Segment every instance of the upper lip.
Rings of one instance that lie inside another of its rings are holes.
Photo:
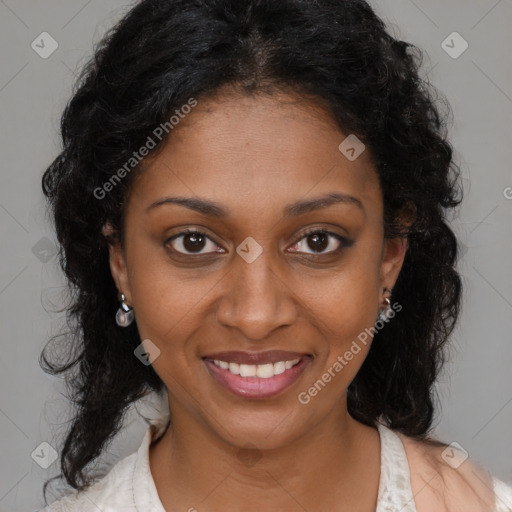
[[[275,363],[281,361],[288,361],[300,358],[309,354],[278,350],[272,350],[270,351],[260,352],[228,351],[220,352],[205,356],[203,358],[243,364],[257,365],[262,364]]]

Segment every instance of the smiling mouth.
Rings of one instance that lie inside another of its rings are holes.
[[[305,354],[299,357],[260,364],[249,364],[226,361],[222,359],[202,358],[210,376],[219,384],[233,394],[248,399],[263,399],[273,397],[283,392],[298,380],[312,360],[311,355]]]

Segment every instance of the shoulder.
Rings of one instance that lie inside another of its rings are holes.
[[[132,492],[132,480],[137,454],[133,453],[120,461],[112,468],[106,476],[94,482],[88,487],[80,491],[76,491],[59,499],[40,511],[41,512],[98,512],[99,509],[103,512],[113,512],[122,508],[123,512],[128,512],[135,511],[133,507]]]
[[[496,512],[512,512],[512,487],[506,484],[500,480],[494,477],[494,488],[496,499]]]
[[[434,441],[420,441],[396,432],[404,446],[409,465],[411,477],[411,487],[418,512],[436,510],[436,512],[492,512],[511,511],[511,508],[499,508],[500,504],[505,505],[507,489],[512,493],[511,489],[488,473],[477,463],[471,460],[467,453],[454,446]]]
[[[62,497],[39,512],[99,512],[115,512],[119,510],[126,512],[136,512],[139,506],[139,510],[165,512],[159,501],[157,492],[150,471],[148,455],[148,449],[151,442],[159,437],[166,429],[169,424],[170,418],[168,413],[150,421],[141,443],[136,451],[115,464],[106,476],[93,482],[90,486],[84,489]]]

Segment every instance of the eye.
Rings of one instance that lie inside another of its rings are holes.
[[[351,246],[352,242],[339,234],[320,229],[313,229],[302,234],[301,238],[292,246],[291,251],[294,252],[304,252],[305,249],[311,249],[312,252],[306,252],[306,254],[319,255],[328,254],[341,251],[345,247]]]
[[[352,245],[352,241],[336,233],[331,232],[324,229],[312,229],[302,234],[292,247],[290,252],[298,252],[313,255],[322,255],[339,252],[345,247]],[[226,252],[216,244],[202,231],[191,229],[187,229],[173,236],[165,242],[166,246],[171,245],[173,250],[179,254],[188,255],[200,255]],[[309,249],[313,252],[304,252]],[[209,245],[211,250],[207,250]]]
[[[188,229],[175,235],[165,242],[166,246],[171,245],[174,251],[184,255],[197,254],[203,254],[225,252],[221,249],[216,251],[215,248],[219,249],[219,247],[203,232],[196,230]],[[202,252],[205,247],[208,247],[209,244],[211,250]]]

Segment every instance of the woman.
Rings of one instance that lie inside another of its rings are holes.
[[[443,350],[459,314],[461,282],[456,270],[457,241],[445,218],[460,202],[457,171],[441,117],[427,84],[418,75],[420,53],[411,45],[393,38],[365,1],[299,0],[145,0],[138,3],[101,42],[62,118],[63,151],[44,174],[43,187],[52,207],[61,251],[61,263],[75,293],[69,308],[76,344],[69,362],[59,366],[41,357],[49,372],[70,372],[77,411],[60,456],[65,481],[76,490],[44,510],[203,511],[235,510],[500,511],[512,508],[512,490],[468,459],[464,452],[429,438],[434,414],[434,383],[443,362]],[[139,449],[98,480],[85,470],[120,429],[126,408],[152,391],[167,399],[168,411],[150,425]]]

